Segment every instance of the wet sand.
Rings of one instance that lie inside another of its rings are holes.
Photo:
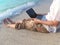
[[[22,30],[15,30],[15,29],[7,28],[8,27],[2,26],[2,27],[0,27],[0,45],[60,45],[60,33],[40,33],[40,32],[28,31],[28,30],[24,30],[23,28]],[[43,3],[42,6],[35,7],[33,8],[35,11],[36,13],[47,13],[49,10],[48,9],[49,9],[49,6],[46,7],[46,4],[44,4],[45,6],[43,6]],[[31,18],[26,14],[26,12],[23,12],[21,15],[13,19],[14,21],[18,21],[24,19],[24,18]],[[45,7],[45,8],[42,8]],[[44,10],[43,9],[44,9]]]

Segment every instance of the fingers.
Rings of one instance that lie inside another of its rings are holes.
[[[6,19],[12,24],[14,24],[16,23],[9,18]]]
[[[8,23],[7,19],[4,19],[3,22],[4,24],[8,24]]]
[[[4,18],[3,23],[5,27],[9,27],[7,25],[9,24],[6,18],[5,20]]]

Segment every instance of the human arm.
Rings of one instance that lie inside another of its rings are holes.
[[[35,23],[39,23],[51,26],[56,26],[60,23],[59,22],[55,20],[53,21],[47,21],[36,19],[34,19]]]

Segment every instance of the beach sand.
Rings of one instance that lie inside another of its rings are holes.
[[[27,30],[22,30],[24,29],[20,30],[17,30],[9,28],[8,28],[3,25],[4,26],[0,27],[0,45],[60,45],[60,33],[43,33],[31,31]],[[49,5],[47,4],[48,5],[47,7],[45,2],[45,4],[43,4],[39,6],[32,8],[34,9],[36,13],[47,13],[49,10],[48,11],[50,3]],[[23,12],[21,15],[13,19],[14,21],[18,21],[23,19],[26,18],[30,18],[27,14],[26,12]],[[45,5],[45,6],[44,7],[44,5]]]

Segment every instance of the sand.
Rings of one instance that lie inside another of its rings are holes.
[[[17,30],[9,28],[5,27],[7,26],[2,25],[0,28],[0,45],[60,45],[60,33],[43,33],[31,31],[22,29],[23,30]],[[43,11],[43,3],[42,6],[35,7],[32,9],[34,9],[36,13],[47,13],[49,10],[48,11],[49,7],[48,5],[46,8],[46,4],[44,4],[45,6],[44,5],[45,9]],[[17,21],[21,20],[25,18],[31,18],[25,13],[27,12],[23,12],[21,15],[13,19],[15,21]],[[49,3],[49,5],[50,5],[50,4]]]

